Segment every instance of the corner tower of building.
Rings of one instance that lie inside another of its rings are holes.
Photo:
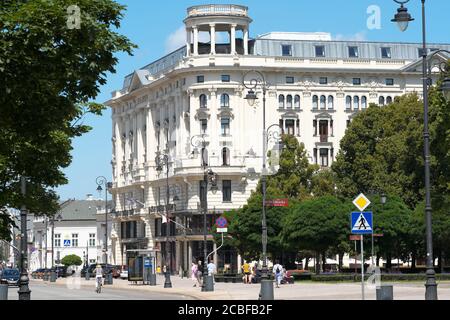
[[[186,32],[187,56],[196,56],[200,54],[229,54],[234,55],[238,54],[249,55],[249,26],[252,21],[248,14],[248,7],[237,5],[200,5],[191,7],[187,9],[187,17],[184,21],[186,28]],[[216,32],[225,32],[229,34],[228,43],[222,44],[217,42]],[[203,43],[199,36],[201,31],[209,33],[209,43]],[[242,39],[237,36],[238,32],[242,32]]]

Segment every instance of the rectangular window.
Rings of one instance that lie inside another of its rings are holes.
[[[347,49],[349,49],[349,57],[352,58],[358,58],[359,56],[358,47],[355,46],[351,46]]]
[[[381,50],[381,54],[382,58],[386,59],[390,59],[391,57],[391,48],[389,47],[382,47]]]
[[[295,136],[295,120],[285,120],[285,130],[286,134]]]
[[[326,85],[328,83],[327,78],[328,77],[320,77],[319,80],[319,84],[324,85]]]
[[[202,74],[201,76],[197,76],[197,83],[204,83],[204,77]]]
[[[231,202],[231,180],[223,180],[222,184],[223,188],[222,193],[223,191],[223,202]]]
[[[89,263],[92,264],[96,263],[96,260],[94,259],[89,259]]]
[[[390,78],[387,78],[386,81],[386,85],[389,86],[393,86],[394,84],[394,79]]]
[[[96,234],[94,233],[90,233],[89,236],[89,246],[91,247],[95,247],[96,245]]]
[[[72,247],[78,247],[78,234],[72,234]]]
[[[318,57],[325,57],[325,47],[323,46],[315,46],[315,56]]]
[[[353,85],[361,85],[361,78],[353,78]]]
[[[221,81],[224,82],[230,82],[230,75],[222,75],[221,77]]]
[[[329,162],[328,153],[329,153],[328,149],[326,149],[322,148],[321,150],[320,148],[320,165],[323,167],[327,167],[329,166]]]
[[[294,77],[286,77],[286,83],[289,84],[293,84],[294,82]]]
[[[228,118],[222,118],[221,121],[221,132],[222,136],[226,136],[230,135],[230,119]]]
[[[61,234],[54,234],[54,246],[57,247],[61,247]]]
[[[292,56],[292,46],[290,45],[282,45],[282,56]]]

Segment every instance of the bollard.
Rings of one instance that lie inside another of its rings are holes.
[[[113,284],[113,280],[112,273],[109,273],[105,275],[105,279],[104,284],[107,285],[111,285]]]
[[[89,281],[90,279],[90,275],[89,271],[86,271],[85,276],[85,280]]]
[[[376,296],[377,300],[394,300],[393,297],[393,286],[391,285],[383,285],[379,287],[377,287],[376,292]]]
[[[155,286],[157,285],[156,280],[156,274],[150,274],[149,278],[150,280],[150,286]]]
[[[48,281],[48,272],[44,272],[43,276],[43,280],[46,281]]]
[[[6,284],[7,285],[3,284],[0,284],[0,301],[8,300],[8,285]]]
[[[261,290],[259,299],[264,301],[273,300],[274,300],[274,288],[273,284],[274,284],[273,280],[269,280],[265,279],[266,280],[261,280]]]
[[[55,271],[52,271],[50,274],[50,282],[56,282],[57,276]]]
[[[202,291],[207,292],[213,292],[214,290],[214,277],[209,275],[204,277],[204,285],[202,289]]]

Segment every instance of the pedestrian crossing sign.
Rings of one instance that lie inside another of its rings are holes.
[[[351,232],[354,234],[372,234],[373,232],[373,213],[371,212],[353,212],[351,216]]]

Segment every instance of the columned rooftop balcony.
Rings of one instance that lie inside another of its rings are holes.
[[[187,9],[188,17],[208,16],[215,15],[224,15],[239,16],[243,16],[248,17],[248,8],[244,6],[238,5],[227,5],[203,5],[193,6]]]

